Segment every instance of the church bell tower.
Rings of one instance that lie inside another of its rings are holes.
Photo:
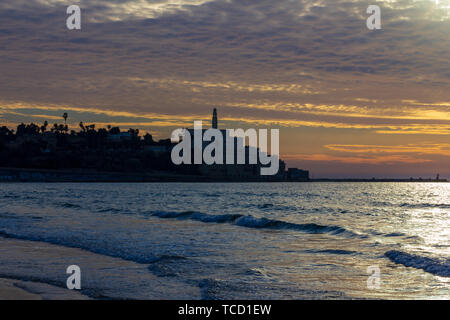
[[[212,122],[212,128],[214,129],[218,129],[218,126],[217,111],[215,107],[213,111]]]

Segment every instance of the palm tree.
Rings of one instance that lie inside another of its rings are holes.
[[[68,119],[68,114],[65,112],[63,115],[63,117],[66,125],[67,117]]]
[[[48,125],[48,123],[46,120],[43,125],[41,127],[41,131],[43,134],[46,130]]]

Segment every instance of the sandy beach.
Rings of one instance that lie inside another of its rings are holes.
[[[57,300],[61,299],[68,300],[85,300],[90,298],[76,291],[74,291],[43,283],[28,281],[24,281],[13,279],[0,278],[0,300]]]

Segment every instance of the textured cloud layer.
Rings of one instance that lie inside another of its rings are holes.
[[[84,121],[136,125],[164,136],[175,126],[188,123],[193,119],[208,119],[212,107],[218,107],[222,123],[235,126],[265,125],[295,128],[305,135],[320,127],[330,138],[314,150],[316,154],[333,154],[326,144],[347,144],[347,132],[370,132],[369,140],[376,145],[384,145],[388,135],[402,137],[401,145],[437,141],[450,133],[450,37],[450,1],[412,0],[372,1],[340,0],[172,0],[149,0],[79,1],[82,11],[82,31],[70,31],[65,28],[67,0],[17,0],[0,4],[0,120],[13,124],[22,121],[41,121],[45,116],[56,117],[61,110],[71,111],[72,125],[84,117]],[[366,8],[371,4],[378,4],[382,9],[382,30],[371,31],[366,28]],[[286,137],[285,153],[296,154],[295,148],[305,148],[301,143],[296,146]],[[358,141],[351,144],[366,145],[367,141]],[[415,159],[429,159],[418,153]]]

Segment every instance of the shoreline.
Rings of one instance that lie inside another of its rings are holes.
[[[90,298],[77,291],[65,289],[60,287],[48,284],[43,282],[29,281],[11,278],[0,277],[0,300],[58,300],[62,299],[67,300],[90,300]]]
[[[448,183],[448,179],[430,179],[412,178],[407,179],[389,178],[373,178],[369,179],[365,178],[350,178],[334,179],[324,178],[304,180],[292,180],[276,178],[256,179],[244,179],[220,178],[192,175],[186,175],[169,172],[158,171],[141,173],[131,172],[127,173],[117,172],[103,172],[76,170],[35,169],[32,168],[0,168],[0,183],[14,182],[77,183],[75,182],[84,183],[301,183],[309,183],[332,182],[336,183],[355,182],[374,182],[427,183]]]
[[[75,247],[71,247],[39,241],[19,239],[8,235],[0,235],[0,255],[2,259],[0,266],[0,300],[115,300],[132,299],[155,300],[181,300],[188,299],[201,300],[201,289],[178,280],[159,277],[151,273],[147,264],[138,263],[133,261],[96,253]],[[81,270],[81,290],[70,290],[66,288],[66,281],[70,275],[66,273],[67,267],[71,265],[78,265]],[[148,289],[137,293],[135,288],[127,289],[129,283],[139,284]],[[126,277],[123,276],[126,269]]]
[[[0,168],[0,182],[92,182],[112,182],[110,183],[130,182],[134,183],[141,182],[146,183],[157,182],[201,182],[205,183],[216,182],[292,182],[283,179],[277,178],[239,179],[212,177],[196,175],[188,175],[162,171],[144,172],[103,172],[93,171],[71,170],[38,169],[28,168]]]

